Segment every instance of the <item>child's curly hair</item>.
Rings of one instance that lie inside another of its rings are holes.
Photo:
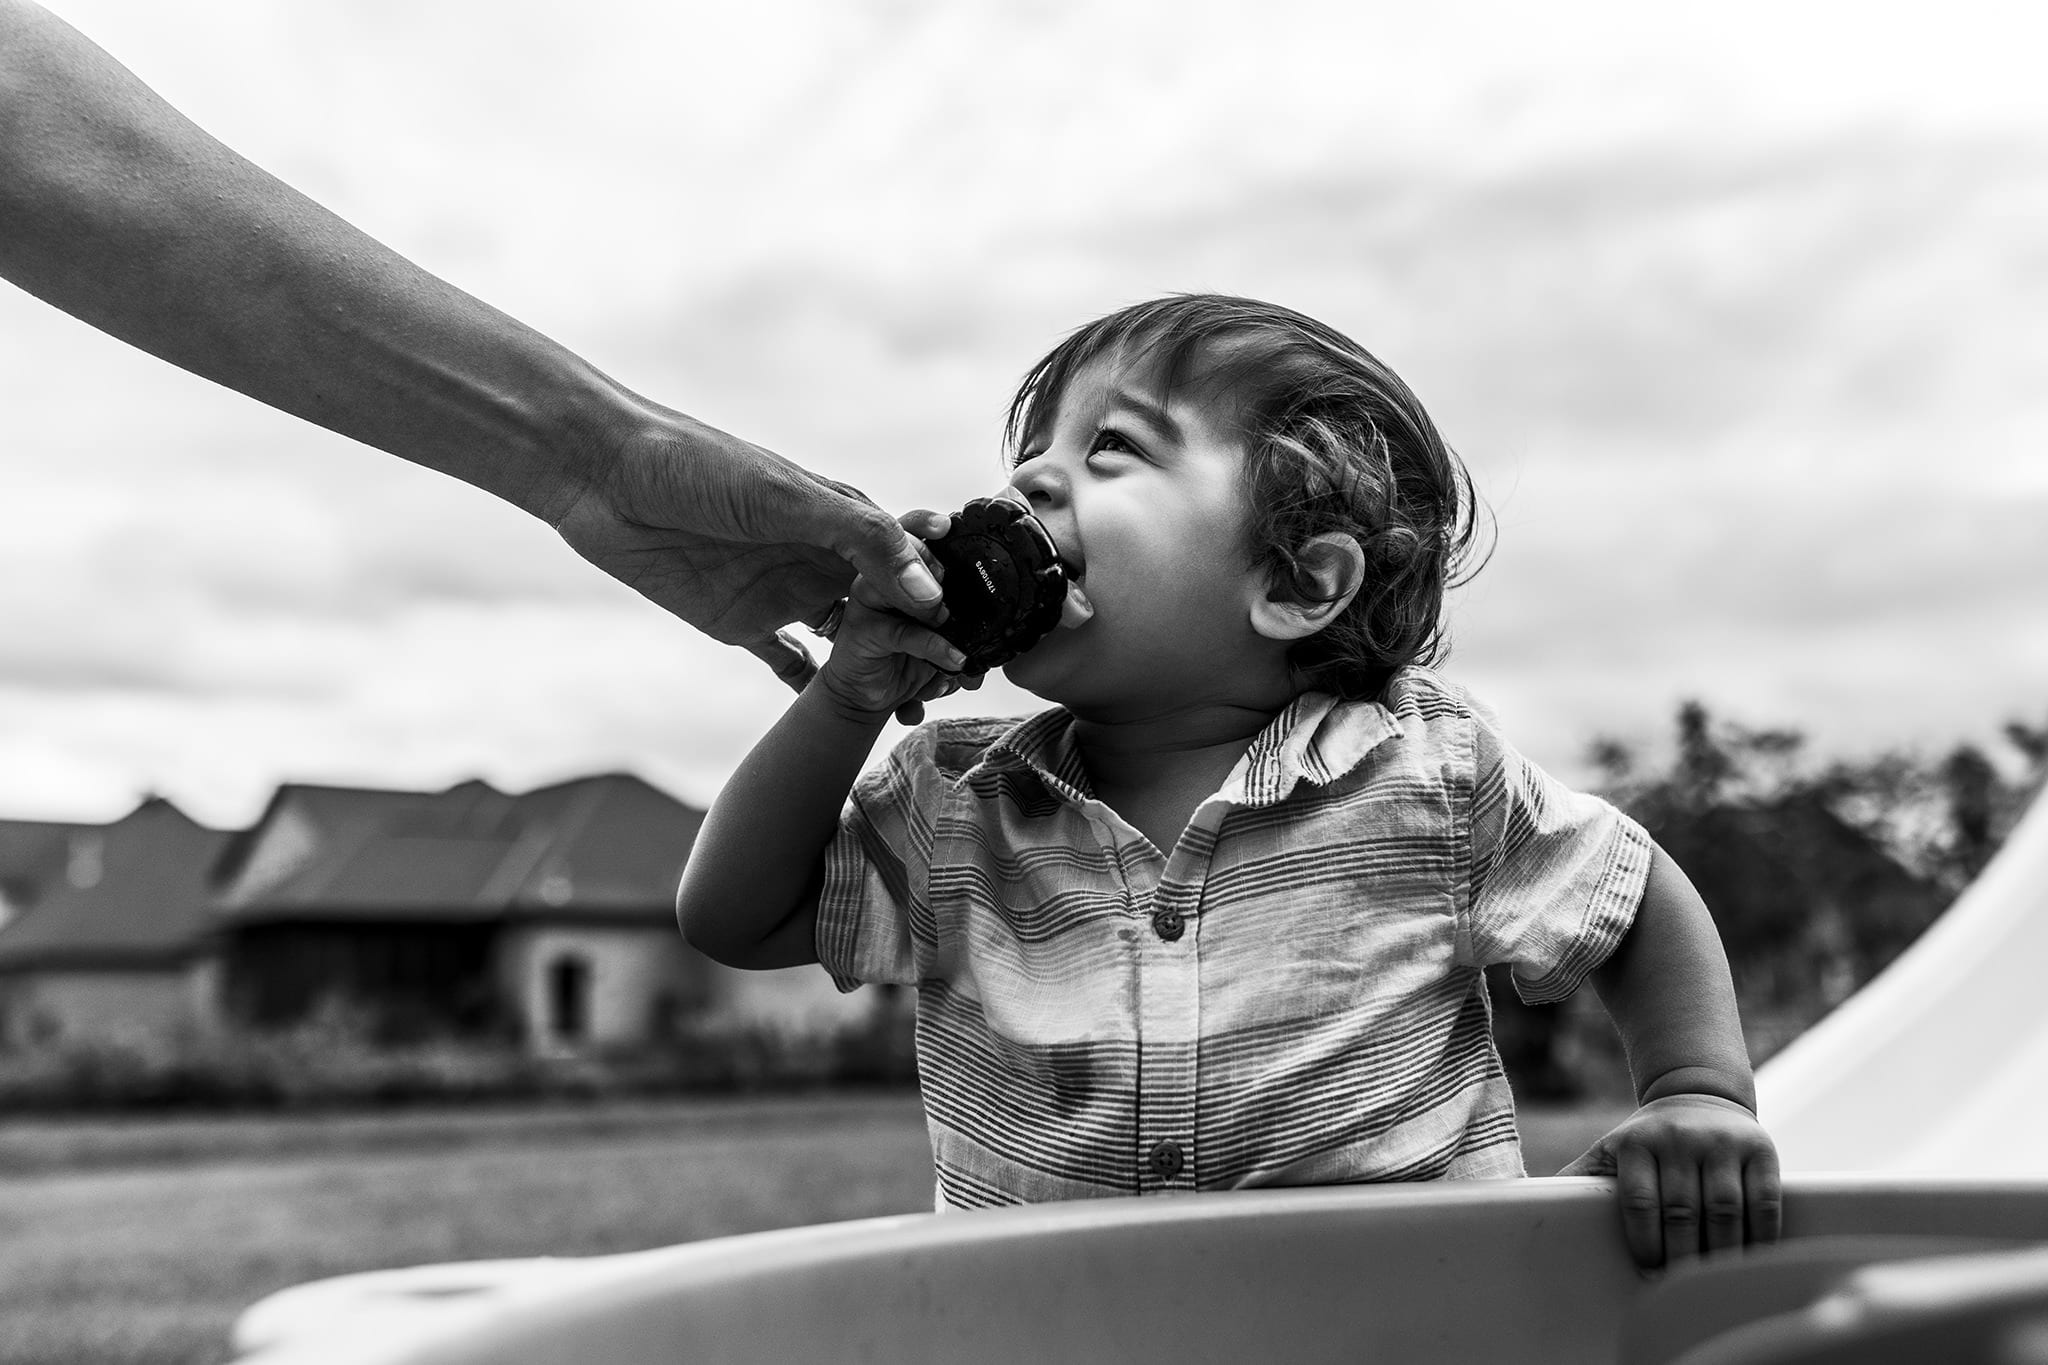
[[[1350,699],[1376,698],[1393,671],[1410,663],[1435,664],[1444,652],[1443,604],[1447,588],[1468,578],[1482,510],[1464,465],[1439,435],[1417,397],[1394,372],[1348,337],[1295,311],[1253,299],[1185,293],[1136,304],[1080,327],[1029,370],[1009,404],[1004,441],[1011,454],[1041,443],[1075,371],[1100,355],[1115,352],[1157,377],[1162,397],[1190,392],[1243,441],[1250,563],[1306,595],[1316,590],[1296,558],[1315,535],[1349,533],[1365,552],[1365,580],[1353,601],[1332,624],[1295,645],[1289,659],[1303,684]]]

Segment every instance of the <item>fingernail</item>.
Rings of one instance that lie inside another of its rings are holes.
[[[912,600],[922,603],[936,601],[942,597],[942,588],[927,567],[920,562],[906,566],[899,574],[899,585]]]
[[[945,656],[949,669],[956,671],[960,670],[966,664],[966,657],[964,653],[956,648],[946,650]]]

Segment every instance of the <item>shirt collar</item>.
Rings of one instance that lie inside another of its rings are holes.
[[[1072,735],[1072,714],[1062,707],[1054,707],[1019,722],[990,745],[982,759],[963,779],[980,769],[1023,768],[1035,773],[1049,788],[1077,804],[1088,800],[1088,784],[1084,767]]]
[[[1254,807],[1274,804],[1288,797],[1302,780],[1318,786],[1327,785],[1353,770],[1375,747],[1403,733],[1399,720],[1388,708],[1377,702],[1344,703],[1332,694],[1310,691],[1297,696],[1256,739],[1217,795],[1234,804]]]
[[[1347,774],[1383,742],[1402,735],[1400,720],[1379,702],[1346,703],[1331,694],[1311,691],[1299,695],[1260,732],[1216,795],[1231,804],[1257,807],[1285,800],[1301,780],[1324,786]],[[1055,792],[1078,803],[1087,800],[1088,782],[1072,733],[1072,715],[1063,708],[1055,707],[1021,721],[992,743],[976,768],[1019,767],[1030,769]]]

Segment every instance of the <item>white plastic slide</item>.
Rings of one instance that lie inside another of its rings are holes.
[[[1784,1169],[2048,1177],[2048,797],[2039,797],[1989,866],[1946,913],[1891,965],[1759,1070],[1760,1117],[1778,1144]]]
[[[917,1214],[726,1238],[581,1263],[568,1278],[547,1277],[448,1300],[441,1315],[403,1311],[399,1279],[364,1285],[353,1308],[338,1295],[269,1343],[245,1321],[242,1365],[817,1365],[848,1360],[1028,1365],[1050,1361],[1155,1365],[1373,1361],[1388,1365],[1666,1365],[1727,1333],[1806,1306],[1869,1266],[1937,1257],[2011,1258],[2048,1239],[2048,1182],[1790,1175],[1784,1247],[1644,1281],[1623,1251],[1612,1181],[1580,1178],[1312,1188],[1076,1201],[961,1215]],[[2048,1269],[2026,1265],[2018,1290],[2048,1299]],[[460,1282],[414,1285],[414,1291],[461,1295]],[[1847,1325],[1825,1312],[1815,1328]]]

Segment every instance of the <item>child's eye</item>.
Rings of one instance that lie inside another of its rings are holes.
[[[1135,456],[1142,456],[1143,452],[1132,442],[1119,431],[1106,428],[1098,431],[1091,442],[1090,455],[1100,452],[1116,452],[1129,454]]]

